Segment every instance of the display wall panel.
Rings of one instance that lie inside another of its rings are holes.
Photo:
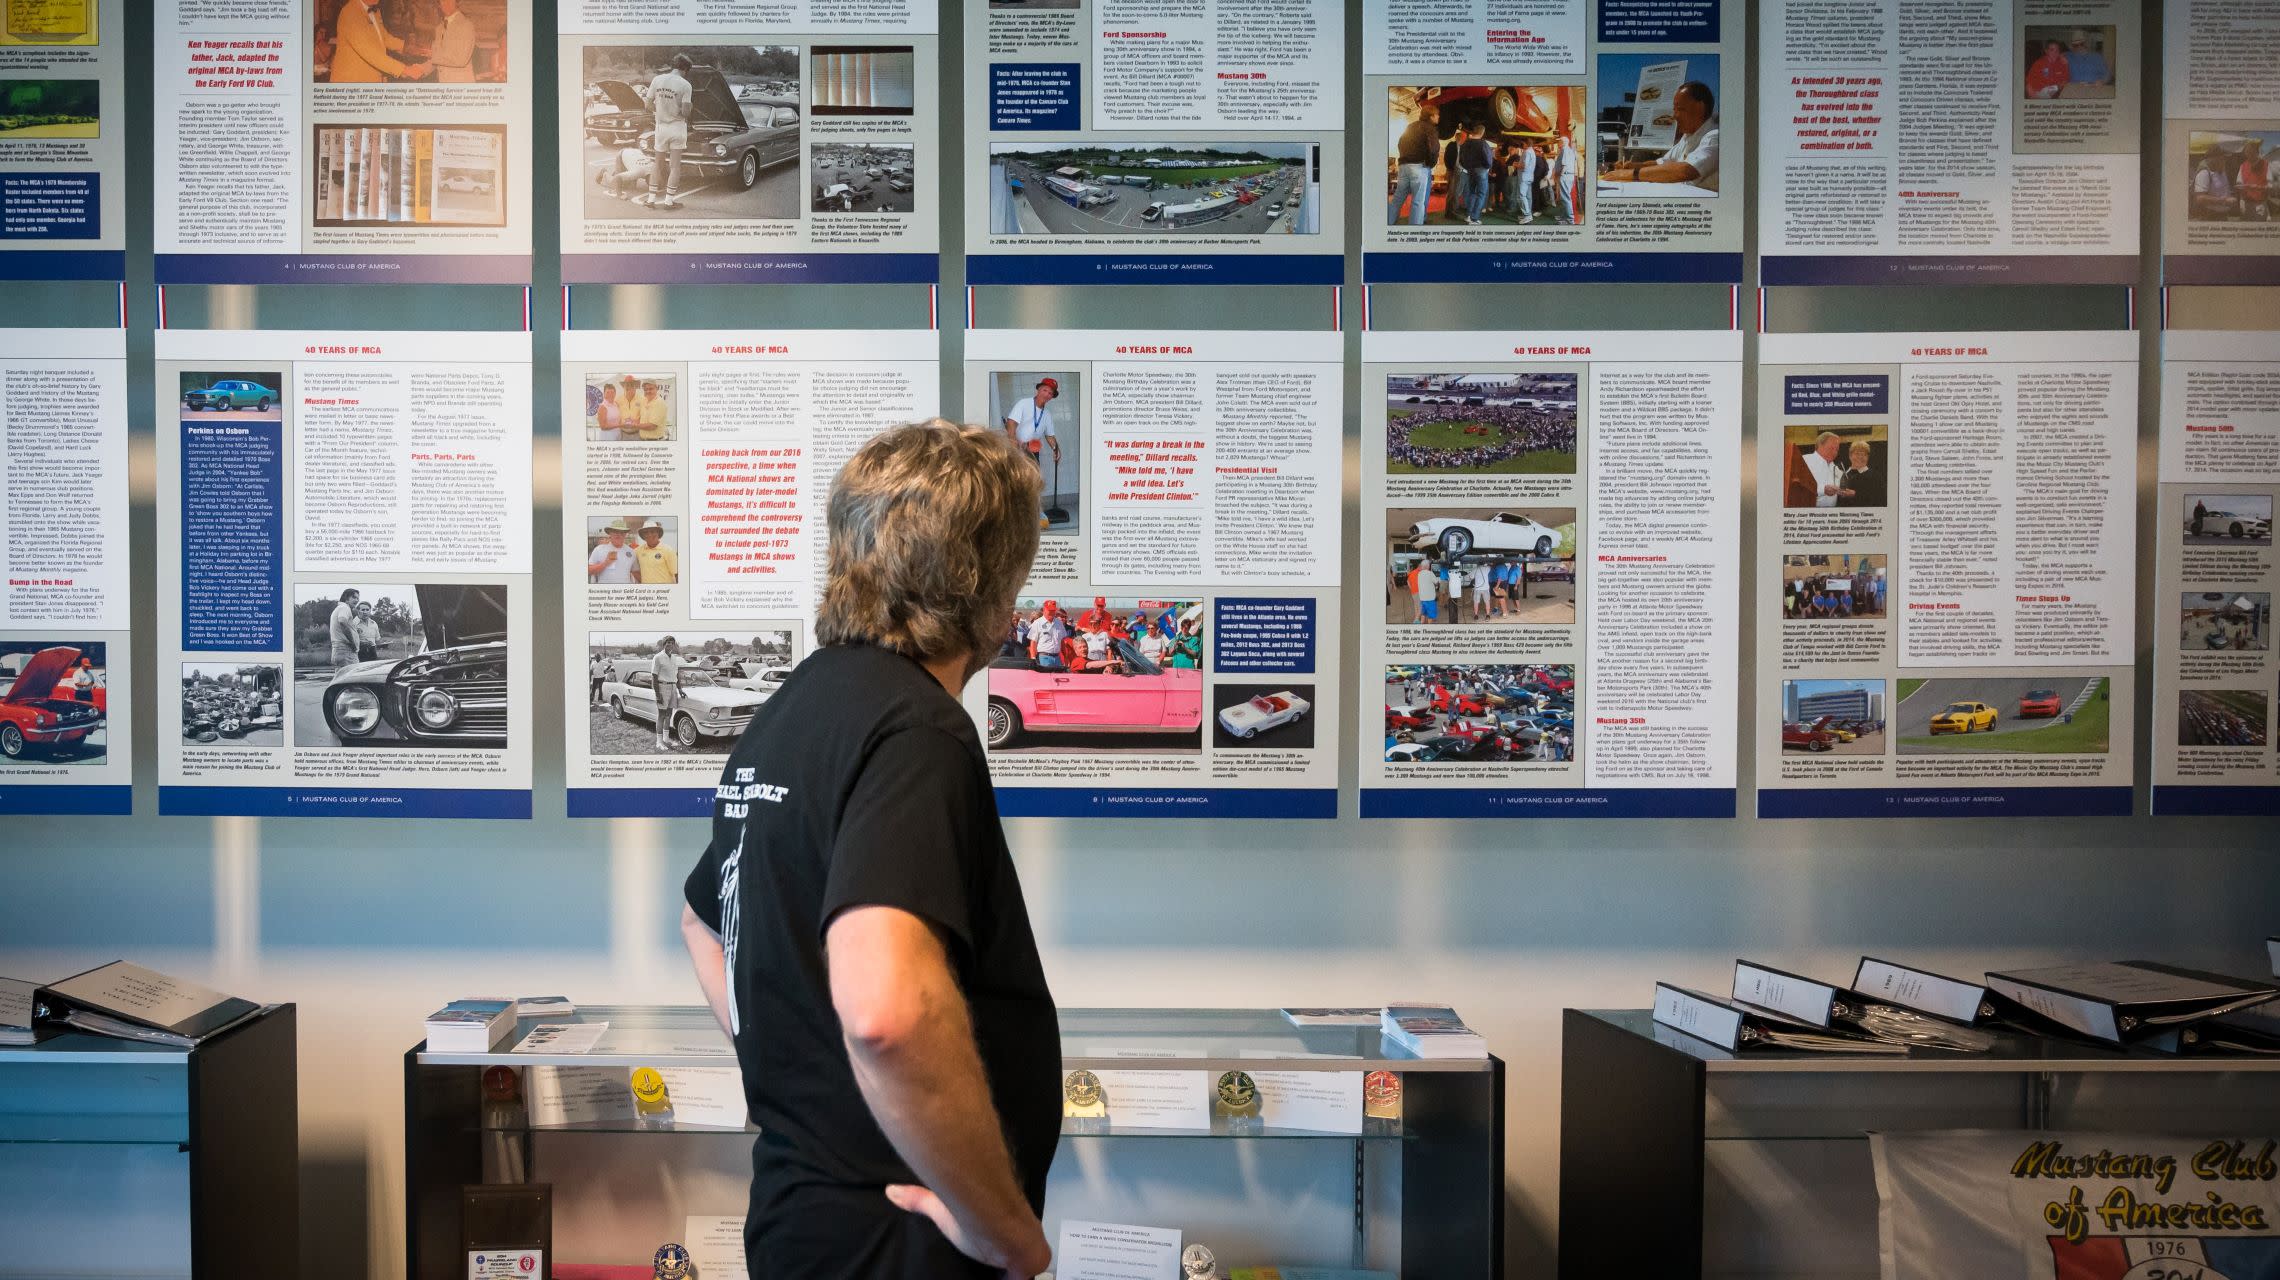
[[[2032,816],[2132,813],[2137,694],[2135,538],[2136,335],[2126,332],[1949,334],[1766,334],[1758,380],[1757,740],[1759,817]]]
[[[529,338],[528,333],[204,331],[160,330],[156,347],[159,603],[157,664],[182,701],[160,717],[160,812],[258,816],[529,817],[533,758]]]
[[[2268,55],[2280,45],[2280,12],[2271,7],[2214,0],[2166,0],[2163,11],[2163,103],[2161,129],[2159,210],[2164,281],[2175,284],[2280,285],[2280,207],[2276,207],[2271,162],[2280,149],[2280,62]]]
[[[447,17],[438,6],[384,6],[363,0],[287,0],[261,7],[218,8],[186,0],[160,0],[151,12],[154,53],[154,269],[158,284],[272,284],[529,283],[533,209],[531,5],[504,0],[468,0]]]
[[[1513,8],[1472,0],[1367,0],[1362,81],[1363,271],[1365,282],[1459,283],[1604,281],[1737,283],[1742,279],[1746,157],[1746,7],[1698,0],[1661,6],[1626,0],[1570,0]],[[1469,156],[1457,130],[1480,128],[1479,151]]]
[[[126,6],[113,0],[72,0],[62,3],[24,3],[10,8],[0,30],[0,188],[0,280],[124,280],[126,271]]]
[[[729,11],[688,0],[658,0],[631,6],[595,0],[569,0],[559,6],[558,164],[564,280],[571,283],[935,283],[943,212],[938,194],[951,179],[939,143],[940,14],[934,0],[867,6],[797,4],[780,11]],[[654,99],[658,91],[692,95],[688,145],[679,168],[657,159]],[[693,63],[684,75],[674,63],[679,56]]]

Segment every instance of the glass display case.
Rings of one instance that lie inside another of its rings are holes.
[[[1109,1080],[1107,1105],[1070,1105],[1048,1190],[1047,1234],[1064,1218],[1175,1227],[1213,1248],[1223,1264],[1369,1267],[1407,1275],[1466,1280],[1498,1274],[1502,1225],[1503,1065],[1499,1059],[1421,1060],[1382,1040],[1376,1026],[1295,1026],[1277,1010],[1060,1010],[1064,1075],[1080,1103],[1093,1101],[1083,1082]],[[640,1265],[664,1242],[679,1241],[689,1217],[744,1212],[752,1128],[720,1113],[716,1103],[737,1069],[729,1042],[703,1007],[583,1007],[564,1023],[609,1025],[589,1050],[564,1054],[527,1041],[536,1022],[528,1020],[487,1053],[439,1053],[418,1045],[406,1055],[406,1199],[410,1274],[417,1280],[463,1275],[459,1204],[463,1186],[545,1182],[553,1199],[554,1260],[563,1263]],[[1171,1124],[1161,1108],[1119,1124],[1116,1087],[1129,1081],[1176,1100],[1190,1087],[1200,1098]],[[644,1069],[660,1073],[669,1119],[637,1098],[632,1077]]]

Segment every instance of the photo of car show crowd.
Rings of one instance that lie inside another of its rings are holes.
[[[1386,467],[1388,474],[1575,474],[1577,462],[1578,372],[1406,373],[1387,376]]]
[[[438,84],[503,83],[508,77],[507,31],[510,0],[317,0],[308,8],[314,20],[311,34],[312,76],[315,84],[366,85],[418,82]]]
[[[792,629],[779,628],[735,636],[694,630],[590,633],[586,658],[589,753],[594,757],[647,755],[664,752],[728,754],[756,711],[789,675],[796,658]]]
[[[677,438],[677,378],[674,374],[638,371],[611,374],[590,374],[584,379],[585,437],[589,442],[662,442]]]
[[[1786,554],[1781,557],[1783,621],[1879,619],[1887,615],[1887,556],[1881,553]]]
[[[107,755],[107,643],[87,640],[0,639],[0,759],[11,765],[25,763],[63,765],[100,761]]]
[[[1224,236],[1318,234],[1320,229],[1313,177],[1319,162],[1317,143],[1208,143],[1135,141],[995,144],[990,149],[987,189],[989,229],[992,235],[1057,236],[1161,234]]]
[[[680,581],[678,556],[680,519],[675,515],[623,514],[603,513],[586,515],[587,579],[590,586],[673,586]]]
[[[196,662],[180,664],[181,698],[180,728],[183,741],[188,744],[276,748],[284,744],[283,667],[271,663]]]
[[[985,735],[989,750],[1069,753],[1195,751],[1201,749],[1207,606],[1204,602],[1098,596],[1080,601],[1074,613],[1056,596],[1019,599],[999,650],[987,667]]]
[[[2195,127],[2188,135],[2187,217],[2190,221],[2268,223],[2280,216],[2280,186],[2273,183],[2275,154],[2280,152],[2280,125],[2245,127],[2246,122]]]
[[[1886,688],[1883,679],[1796,679],[1783,681],[1780,743],[1783,753],[1794,751],[1815,755],[1882,756],[1886,751]]]
[[[219,370],[215,371],[185,371],[178,376],[178,392],[183,419],[231,421],[282,421],[285,379],[280,371]]]
[[[1312,684],[1217,684],[1211,690],[1213,717],[1212,746],[1217,749],[1305,750],[1315,745],[1315,689]]]
[[[2180,690],[2178,714],[2178,744],[2185,747],[2265,748],[2269,743],[2269,697],[2265,692],[2249,690],[2195,689]]]
[[[2181,592],[2180,605],[2180,649],[2185,652],[2263,653],[2269,650],[2272,622],[2270,592]]]
[[[2271,494],[2213,493],[2187,493],[2183,499],[2183,544],[2189,546],[2270,546],[2272,542],[2272,518],[2273,498]]]
[[[1793,509],[1885,508],[1888,496],[1889,430],[1887,424],[1825,426],[1793,423],[1784,427],[1785,467],[1783,506]]]
[[[2102,754],[2109,750],[2111,682],[2103,677],[2074,675],[2030,678],[2000,677],[1960,677],[1898,680],[1895,722],[1901,755],[1973,753]]]
[[[1587,86],[1571,84],[1551,86],[1468,86],[1390,87],[1386,159],[1387,227],[1572,227],[1586,219],[1584,173],[1591,160],[1582,153],[1589,117]]]
[[[1388,563],[1386,622],[1390,625],[1452,625],[1518,623],[1565,626],[1576,621],[1577,516],[1574,507],[1557,507],[1521,512],[1484,508],[1389,508],[1386,512]]]
[[[802,131],[801,54],[797,47],[777,45],[588,45],[584,50],[583,132],[584,216],[589,219],[777,220],[800,216]]]
[[[1414,764],[1530,762],[1565,763],[1577,759],[1575,708],[1577,689],[1572,664],[1401,665],[1387,665],[1384,678],[1385,762]]]
[[[508,589],[504,584],[300,583],[292,616],[293,742],[296,747],[367,746],[439,749],[500,748],[506,744],[508,717],[507,651]]]
[[[916,177],[912,146],[848,142],[818,143],[810,159],[811,207],[816,212],[855,213],[908,213],[914,211]]]

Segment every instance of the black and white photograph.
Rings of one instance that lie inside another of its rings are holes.
[[[293,742],[296,747],[499,748],[506,744],[508,716],[507,647],[508,587],[499,584],[301,583],[295,585],[291,633],[293,649]]]
[[[1082,471],[1086,454],[1083,374],[1071,369],[993,371],[989,376],[989,424],[1006,432],[1017,448],[1039,468],[1043,482],[1039,527],[1043,536],[1074,536],[1082,530]]]
[[[677,402],[678,380],[675,374],[634,369],[619,373],[588,374],[584,381],[584,428],[588,442],[658,442],[676,439],[678,426]]]
[[[594,757],[648,755],[666,752],[722,755],[730,751],[758,708],[778,689],[797,660],[793,631],[789,626],[733,635],[699,630],[589,633],[586,660],[588,751]]]
[[[782,45],[589,45],[583,50],[584,216],[590,220],[676,219],[700,221],[793,219],[800,216],[803,113],[800,49]],[[659,127],[657,99],[662,92],[668,99],[665,125]]]
[[[987,176],[988,224],[992,235],[1057,236],[1114,235],[1165,235],[1230,237],[1320,233],[1320,218],[1311,182],[1319,160],[1317,143],[1071,142],[1055,143],[993,143]]]
[[[273,662],[182,662],[180,669],[181,691],[180,733],[185,744],[274,748],[284,744],[284,706],[283,667]]]
[[[914,150],[909,144],[885,144],[854,141],[818,142],[810,161],[810,178],[813,191],[811,208],[818,213],[907,213],[915,211],[917,177],[914,165]]]
[[[101,641],[0,638],[0,758],[9,763],[77,764],[104,760],[107,753],[107,645]]]
[[[915,111],[915,50],[909,46],[817,46],[809,49],[810,107],[813,116],[828,118],[909,118]]]

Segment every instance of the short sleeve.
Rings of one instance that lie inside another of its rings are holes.
[[[720,893],[724,859],[717,830],[715,837],[708,845],[685,881],[684,892],[685,900],[696,916],[717,934],[721,933],[723,916]]]
[[[816,925],[819,939],[838,913],[861,906],[891,906],[925,919],[955,941],[966,959],[972,955],[971,890],[974,864],[995,816],[984,807],[971,748],[944,729],[911,727],[888,734],[875,745],[849,791],[833,844],[824,896]]]

